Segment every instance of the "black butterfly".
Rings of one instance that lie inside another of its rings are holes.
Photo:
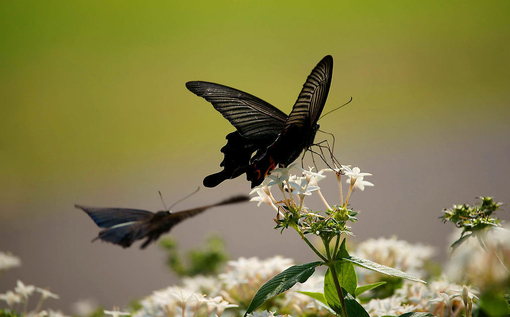
[[[100,231],[98,236],[91,241],[99,239],[108,242],[119,245],[125,248],[130,246],[137,240],[148,238],[141,246],[142,250],[150,243],[157,240],[161,234],[171,231],[172,227],[186,219],[201,213],[210,208],[218,206],[232,204],[246,201],[251,199],[247,196],[242,195],[233,197],[218,203],[174,213],[167,211],[159,211],[155,213],[146,210],[119,208],[107,208],[89,207],[78,205],[74,206],[86,212],[99,227],[105,229]]]
[[[329,90],[332,76],[333,61],[332,57],[328,55],[319,62],[308,77],[289,116],[270,104],[254,96],[236,89],[214,83],[199,81],[193,81],[186,83],[186,87],[192,92],[210,102],[237,130],[226,136],[227,143],[221,150],[224,154],[224,159],[220,165],[224,170],[208,176],[203,181],[205,187],[214,187],[225,180],[235,178],[246,172],[247,178],[251,183],[252,188],[262,183],[264,179],[277,165],[285,167],[298,158],[302,151],[308,149],[313,143],[316,132],[319,127],[318,120],[324,107]]]

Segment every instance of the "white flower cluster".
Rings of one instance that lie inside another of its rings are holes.
[[[182,316],[208,316],[216,309],[216,316],[221,316],[224,310],[227,308],[238,306],[229,303],[220,296],[212,298],[207,297],[201,294],[190,291],[178,286],[172,286],[165,289],[153,292],[153,294],[141,300],[141,309],[134,313],[132,317],[153,317]]]
[[[256,257],[246,258],[242,257],[235,261],[229,261],[226,269],[226,273],[220,274],[219,277],[220,281],[225,285],[225,290],[231,290],[239,286],[246,287],[254,287],[261,286],[267,281],[275,275],[281,272],[294,264],[293,260],[280,256],[276,256],[262,261]]]
[[[301,210],[305,209],[304,202],[305,197],[310,195],[314,192],[317,192],[328,210],[332,209],[325,199],[317,183],[325,178],[324,172],[334,172],[339,183],[340,191],[340,205],[347,206],[351,194],[357,189],[364,191],[365,187],[370,186],[374,186],[371,182],[365,181],[364,178],[373,174],[367,173],[362,173],[358,167],[351,168],[350,166],[343,165],[337,169],[325,169],[321,170],[317,173],[313,172],[313,167],[309,167],[309,171],[298,167],[302,172],[303,176],[291,175],[288,173],[296,164],[291,164],[288,168],[275,168],[262,184],[253,189],[250,194],[256,193],[258,196],[252,198],[251,201],[258,201],[258,207],[262,203],[268,204],[278,212],[282,212],[280,206],[285,205],[288,207],[297,207]],[[349,185],[349,189],[345,201],[343,199],[341,180],[342,175],[348,176],[346,181]],[[284,199],[276,200],[271,191],[270,187],[275,185],[278,187]],[[293,195],[297,198],[295,201]]]
[[[363,306],[371,316],[399,315],[410,312],[433,312],[437,317],[449,316],[449,310],[457,311],[465,306],[461,297],[464,290],[470,298],[476,297],[470,289],[465,287],[449,282],[444,277],[440,280],[425,284],[406,281],[402,287],[396,290],[395,294],[390,297],[383,299],[373,299]]]
[[[17,257],[9,253],[0,252],[0,272],[8,270],[12,268],[18,267],[21,266],[21,260]]]
[[[403,271],[409,274],[423,279],[425,273],[423,269],[425,262],[431,259],[435,252],[433,247],[420,244],[410,244],[409,242],[393,237],[389,239],[385,238],[373,239],[369,239],[359,244],[353,254],[359,257],[387,266]],[[382,275],[365,269],[360,269],[357,271],[359,280],[364,284],[368,284],[378,282]]]
[[[51,298],[57,299],[60,297],[57,295],[52,293],[46,289],[39,288],[32,285],[25,285],[22,281],[18,280],[16,286],[13,291],[10,290],[3,294],[0,294],[0,299],[6,302],[10,309],[14,309],[16,307],[23,307],[23,314],[27,316],[36,317],[61,317],[65,316],[60,312],[51,310],[41,310],[42,306],[46,299]],[[29,312],[27,311],[28,303],[30,296],[32,296],[34,292],[40,293],[40,298],[34,310]]]
[[[240,303],[244,304],[249,303],[257,290],[272,277],[292,265],[293,261],[280,256],[276,256],[262,261],[255,257],[247,258],[242,257],[235,261],[229,261],[226,268],[226,272],[217,277],[208,277],[200,276],[184,278],[182,287],[174,286],[155,292],[140,302],[142,308],[132,316],[136,317],[163,317],[175,315],[184,316],[208,316],[214,311],[217,316],[221,316],[225,309],[238,306]]]
[[[475,285],[481,290],[495,290],[498,288],[504,288],[506,281],[510,280],[510,229],[502,227],[493,227],[484,234],[480,239],[472,238],[467,239],[462,245],[453,252],[445,270],[446,274],[453,280],[459,283],[463,283]],[[483,248],[480,244],[483,243]]]

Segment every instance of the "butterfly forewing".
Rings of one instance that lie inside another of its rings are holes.
[[[152,217],[153,213],[149,211],[136,209],[120,208],[103,208],[83,206],[79,205],[75,205],[75,207],[81,209],[87,213],[98,226],[98,227],[105,228],[129,222],[140,221],[146,220]]]
[[[333,58],[329,55],[322,59],[312,71],[305,83],[292,110],[286,123],[287,127],[291,125],[306,126],[314,128],[314,126],[317,122],[324,107],[329,91],[331,82],[333,65]]]
[[[251,139],[257,139],[271,137],[276,137],[284,127],[287,120],[287,115],[272,105],[252,95],[236,89],[218,84],[201,81],[193,81],[186,83],[186,87],[192,92],[213,104],[214,108],[220,112],[239,132],[243,137]]]

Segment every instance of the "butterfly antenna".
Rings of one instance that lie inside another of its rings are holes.
[[[161,201],[166,211],[169,211],[169,209],[167,208],[161,193],[161,191],[158,191],[158,192],[160,196]]]
[[[345,106],[351,102],[352,102],[353,98],[351,97],[349,101],[342,105],[322,115],[319,119],[319,120],[326,116],[327,115]]]
[[[197,187],[197,189],[191,193],[175,202],[175,203],[171,205],[169,209],[165,209],[169,211],[170,211],[170,209],[177,205],[179,203],[192,196],[197,193],[200,189],[200,187]]]

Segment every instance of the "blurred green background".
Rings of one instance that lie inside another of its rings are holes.
[[[498,200],[510,203],[510,18],[510,1],[357,1],[219,1],[3,1],[0,10],[0,95],[1,99],[0,152],[0,250],[13,252],[21,257],[25,266],[0,278],[0,293],[13,287],[17,278],[61,294],[64,305],[89,296],[106,305],[121,304],[175,281],[164,271],[163,256],[155,246],[143,253],[88,241],[98,233],[91,220],[72,207],[74,203],[102,206],[121,206],[154,210],[163,209],[156,191],[161,190],[169,204],[195,189],[206,175],[218,171],[224,138],[234,128],[205,101],[188,92],[184,85],[188,80],[205,80],[221,83],[253,94],[289,113],[310,70],[326,55],[331,54],[335,63],[332,85],[325,112],[353,98],[353,103],[321,120],[321,128],[337,137],[336,156],[343,164],[351,164],[374,174],[371,180],[376,186],[354,196],[351,204],[362,212],[354,229],[358,239],[396,235],[414,242],[421,241],[439,246],[438,253],[444,256],[445,238],[453,229],[437,220],[443,208],[462,203],[474,203],[477,195],[492,195]],[[272,212],[250,205],[211,212],[173,230],[185,248],[197,245],[212,231],[223,232],[233,256],[268,256],[280,253],[306,262],[311,256],[298,238],[273,231]],[[213,189],[205,189],[175,209],[191,207],[250,189],[242,176]],[[328,186],[332,202],[338,189],[333,181]]]

